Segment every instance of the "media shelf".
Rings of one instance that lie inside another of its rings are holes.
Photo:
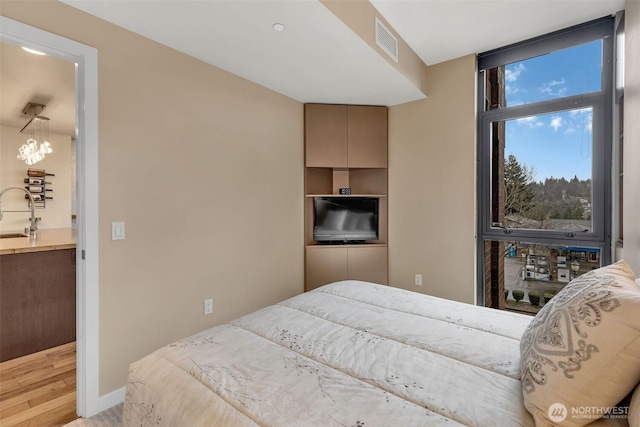
[[[387,108],[382,106],[363,106],[324,104],[305,104],[305,193],[304,197],[305,229],[305,290],[310,290],[331,282],[348,279],[362,280],[382,284],[388,284],[388,187]],[[319,244],[313,238],[314,216],[314,197],[378,197],[378,239],[355,244]],[[341,188],[351,188],[351,195],[339,194]]]
[[[367,194],[387,195],[387,168],[359,168],[355,169],[333,168],[307,167],[305,170],[305,185],[307,194],[330,194],[337,195],[340,188],[351,188],[352,194]]]
[[[359,243],[326,243],[314,242],[314,243],[306,246],[319,247],[327,247],[329,248],[334,247],[338,247],[342,248],[349,247],[357,248],[364,247],[370,247],[368,246],[375,247],[375,246],[382,247],[387,247],[387,243],[377,243],[373,242]]]
[[[372,244],[386,245],[388,241],[388,199],[386,195],[382,196],[366,195],[363,197],[379,197],[378,216],[378,240],[368,242],[364,244],[353,245],[355,246],[362,246]],[[314,197],[324,197],[319,195],[316,196],[308,195],[305,198],[304,208],[305,214],[305,245],[315,246],[317,243],[313,238],[313,230],[314,212],[313,214]],[[352,195],[344,195],[328,194],[324,196],[337,197],[359,197]],[[332,246],[330,245],[321,245],[324,246]]]
[[[350,194],[346,195],[342,194],[326,193],[322,193],[324,194],[308,194],[304,197],[310,198],[319,197],[343,197],[347,198],[352,197],[369,197],[384,198],[388,196],[385,194]]]

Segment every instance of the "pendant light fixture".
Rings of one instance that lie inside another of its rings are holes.
[[[46,105],[30,102],[23,108],[22,113],[24,114],[26,123],[20,131],[20,133],[24,133],[29,136],[26,142],[19,149],[18,159],[24,161],[28,165],[32,165],[44,159],[46,155],[52,152],[51,144],[48,142],[49,136],[49,118],[39,114],[45,109]]]

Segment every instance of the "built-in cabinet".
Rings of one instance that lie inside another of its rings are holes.
[[[306,249],[306,290],[310,290],[331,282],[348,279],[354,279],[383,284],[387,284],[387,245],[372,245],[350,245],[340,246],[318,245],[308,245]]]
[[[305,109],[306,167],[343,168],[387,168],[387,108],[376,106],[361,106],[322,104],[306,104]]]
[[[305,268],[305,289],[310,290],[333,281],[349,279],[364,280],[382,284],[388,284],[387,251],[388,228],[387,214],[388,210],[387,191],[387,108],[382,106],[361,106],[326,104],[305,104],[305,111]],[[340,188],[351,188],[351,194],[343,197],[374,196],[379,198],[379,239],[361,244],[347,245],[319,245],[313,239],[313,198],[318,196],[339,195]]]

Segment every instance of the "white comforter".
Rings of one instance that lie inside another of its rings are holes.
[[[533,419],[524,407],[519,376],[519,340],[531,317],[458,303],[389,287],[354,281],[346,281],[325,286],[166,346],[133,364],[129,374],[124,411],[124,426],[160,425],[169,426],[363,426],[533,426]]]

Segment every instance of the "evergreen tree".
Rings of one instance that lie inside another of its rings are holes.
[[[533,169],[519,163],[514,155],[510,154],[505,162],[504,169],[505,193],[505,214],[524,214],[532,208],[535,204],[533,203],[534,193]]]
[[[504,164],[505,202],[505,215],[511,215],[515,214],[540,222],[540,228],[544,228],[546,219],[559,219],[566,220],[591,219],[591,213],[588,206],[591,202],[591,179],[581,180],[576,176],[570,179],[549,177],[539,182],[533,181],[534,169],[518,162],[517,158],[513,155],[509,155]]]

